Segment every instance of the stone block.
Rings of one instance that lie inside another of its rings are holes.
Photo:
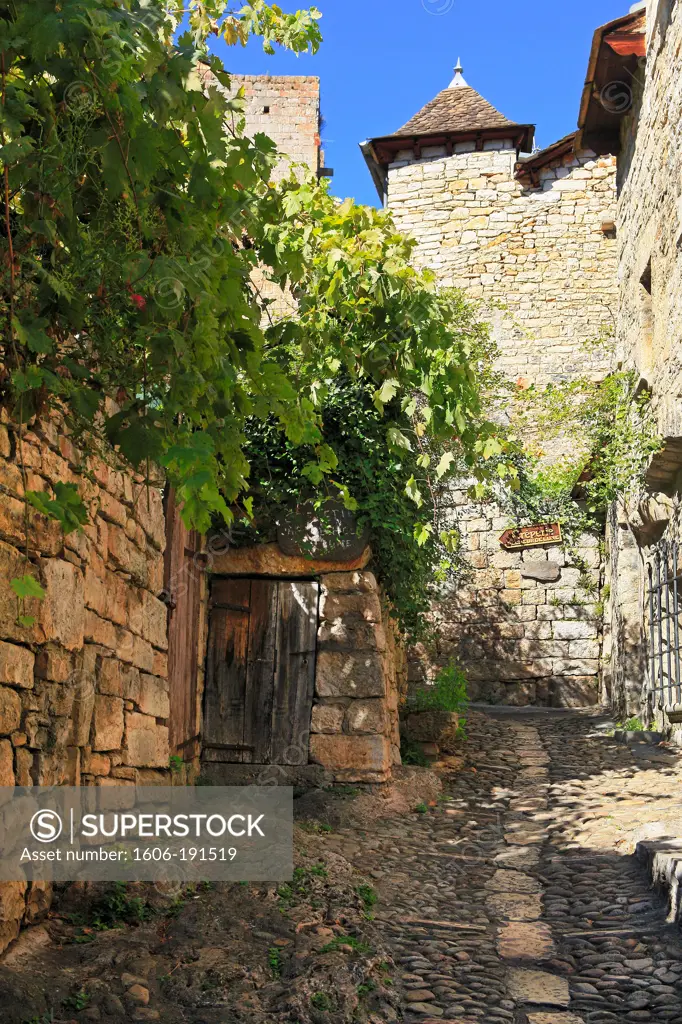
[[[121,696],[126,700],[139,704],[140,693],[141,689],[141,674],[138,668],[128,665],[121,665]]]
[[[88,642],[102,647],[105,647],[112,651],[116,650],[117,646],[117,638],[116,629],[112,623],[107,619],[102,618],[94,612],[90,610],[85,610],[84,637]]]
[[[22,704],[20,696],[12,689],[6,686],[0,686],[0,735],[8,736],[19,728],[21,722]]]
[[[337,648],[347,648],[355,650],[370,649],[381,651],[386,650],[386,635],[382,625],[352,618],[323,621],[318,632],[318,639],[320,647]]]
[[[18,937],[25,912],[25,896],[27,885],[26,881],[0,882],[0,950],[6,949],[9,944]]]
[[[569,1005],[570,999],[569,985],[566,979],[546,972],[515,969],[510,971],[507,980],[508,990],[511,998],[522,1004],[546,1006],[553,1006],[565,1008]]]
[[[107,531],[108,537],[108,557],[116,568],[129,574],[138,586],[146,586],[148,582],[148,569],[146,556],[126,535],[122,528],[109,522]]]
[[[380,623],[382,619],[380,600],[377,595],[372,593],[364,594],[328,593],[323,590],[320,605],[320,615],[322,619],[331,620],[343,619],[347,616],[360,618],[368,622]]]
[[[348,593],[352,592],[375,593],[379,590],[376,578],[373,573],[365,571],[329,573],[321,576],[321,583],[328,593]]]
[[[599,659],[572,659],[559,659],[553,660],[553,670],[550,674],[555,676],[564,675],[579,675],[577,676],[597,675],[599,670]]]
[[[144,672],[151,673],[154,665],[154,650],[150,643],[142,638],[124,629],[118,628],[116,632],[116,640],[115,649],[118,656],[121,660],[134,666]]]
[[[363,773],[385,773],[390,770],[391,762],[390,742],[386,736],[359,736],[314,734],[310,740],[310,755],[311,761],[333,771],[341,770],[357,774],[360,779]]]
[[[94,703],[93,736],[92,746],[94,751],[108,751],[120,749],[122,741],[124,724],[123,707],[123,702],[120,698],[101,695],[96,695]]]
[[[598,659],[600,656],[600,643],[596,640],[582,640],[570,641],[568,644],[568,655],[570,659]]]
[[[73,675],[73,654],[56,646],[48,645],[39,649],[35,659],[35,675],[40,678],[58,682],[67,682]]]
[[[444,711],[435,710],[409,713],[405,720],[405,734],[409,740],[417,742],[439,742],[444,733],[450,732],[458,728],[459,718],[457,714]]]
[[[107,571],[104,584],[106,597],[103,615],[117,625],[126,625],[128,620],[128,591],[133,588],[122,578],[113,572]]]
[[[548,924],[539,921],[527,922],[512,921],[507,923],[500,929],[497,942],[498,952],[503,959],[526,960],[540,961],[552,957],[557,952],[553,941],[551,928]]]
[[[34,684],[34,674],[35,658],[31,651],[23,647],[8,643],[0,642],[0,683],[30,689]]]
[[[31,771],[33,764],[33,753],[24,746],[15,750],[16,772],[16,786],[27,787],[34,785],[31,775]]]
[[[84,580],[82,572],[70,563],[62,559],[51,558],[42,562],[42,572],[45,597],[41,604],[39,614],[39,622],[46,641],[55,641],[68,650],[75,650],[82,647],[84,638],[85,614]]]
[[[5,787],[12,787],[15,785],[14,764],[14,754],[12,745],[9,739],[2,739],[0,742],[0,786]]]
[[[167,649],[168,611],[166,605],[148,591],[137,588],[128,588],[128,627],[133,633],[137,634],[157,648]]]
[[[111,768],[111,760],[107,755],[100,753],[94,752],[86,748],[83,754],[82,765],[82,773],[97,776],[105,776],[109,775]]]
[[[323,650],[318,653],[316,676],[316,695],[320,697],[349,697],[364,698],[385,696],[386,688],[383,659],[380,654],[371,652],[359,652],[355,653]]]
[[[384,734],[388,732],[388,715],[385,701],[381,699],[351,701],[346,712],[344,726],[345,730],[352,734]]]
[[[347,705],[344,703],[321,703],[315,705],[312,710],[311,729],[312,733],[325,733],[330,734],[341,733],[343,726],[343,722]]]
[[[157,726],[155,719],[136,712],[128,712],[125,716],[125,731],[126,737],[123,755],[124,763],[131,766],[152,768],[167,767],[169,759],[168,728],[161,726]]]
[[[97,688],[100,693],[111,696],[124,697],[122,679],[122,665],[117,659],[104,657],[100,659],[98,666],[97,679]]]
[[[576,675],[556,677],[550,680],[550,702],[552,707],[576,708],[596,706],[599,702],[599,682],[597,676],[580,676]]]
[[[105,616],[107,599],[107,591],[104,581],[96,574],[91,566],[87,566],[84,575],[84,600],[87,607],[101,616]]]
[[[141,711],[145,714],[162,719],[168,719],[170,715],[170,706],[167,680],[144,673],[140,675],[140,690],[138,702]]]
[[[555,582],[561,578],[562,574],[561,568],[557,563],[552,561],[537,560],[533,561],[524,562],[521,568],[521,574],[524,578],[541,582]]]
[[[571,621],[555,621],[553,628],[553,635],[555,639],[566,640],[595,639],[597,636],[597,623],[578,620]]]
[[[161,551],[165,549],[166,537],[162,492],[157,487],[137,484],[133,486],[134,516],[155,547]]]

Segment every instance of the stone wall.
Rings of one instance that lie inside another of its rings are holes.
[[[590,152],[568,153],[537,169],[537,186],[523,185],[515,150],[506,142],[487,142],[483,151],[476,151],[473,143],[459,143],[454,154],[445,158],[444,151],[425,149],[421,161],[405,151],[388,171],[388,204],[400,229],[417,239],[415,261],[434,270],[443,285],[463,288],[470,297],[503,306],[488,313],[500,351],[500,366],[511,379],[523,378],[538,385],[591,371],[597,378],[608,370],[608,359],[600,349],[585,353],[583,343],[597,337],[603,324],[612,324],[616,293],[616,242],[603,225],[613,221],[615,209],[615,159],[597,158]]]
[[[619,197],[617,215],[619,246],[617,359],[638,373],[642,386],[650,389],[657,426],[665,442],[664,450],[653,458],[647,474],[647,485],[642,494],[631,495],[626,505],[613,509],[609,536],[612,567],[607,629],[613,639],[608,676],[614,702],[622,714],[648,714],[647,693],[649,683],[647,569],[654,546],[666,529],[671,498],[679,502],[682,479],[682,267],[682,77],[679,70],[682,47],[682,5],[664,0],[652,0],[647,7],[647,54],[632,82],[634,104],[621,123],[622,150],[618,160]]]
[[[321,168],[322,154],[320,147],[320,79],[313,76],[278,76],[232,75],[232,92],[243,89],[245,101],[246,136],[252,137],[260,132],[272,139],[277,145],[278,150],[288,158],[281,161],[273,176],[275,180],[285,176],[292,162],[305,164],[314,172]]]
[[[458,522],[466,539],[471,572],[468,580],[444,593],[432,612],[439,638],[433,646],[420,645],[411,658],[410,677],[413,684],[431,679],[440,667],[455,659],[467,671],[470,695],[473,700],[514,705],[538,704],[558,707],[587,706],[598,702],[602,624],[598,596],[602,580],[600,538],[584,534],[569,554],[558,544],[512,551],[502,549],[499,539],[510,520],[488,505],[473,506],[461,492]]]
[[[401,673],[404,662],[387,609],[383,607],[377,582],[371,571],[328,573],[321,577],[322,591],[314,704],[312,712],[310,760],[332,771],[336,781],[385,782],[390,776],[392,765],[401,763],[398,705]]]
[[[134,785],[166,781],[169,761],[166,608],[155,596],[163,590],[164,519],[160,489],[148,487],[97,458],[86,458],[55,423],[36,424],[24,432],[21,450],[17,431],[4,417],[0,431],[0,785]],[[32,510],[29,516],[29,564],[24,559],[24,512],[21,462],[23,458],[29,490],[48,491],[56,481],[76,483],[89,511],[89,524],[64,538],[59,524]],[[30,922],[46,905],[39,885],[0,886],[0,950],[17,935],[23,915]],[[25,612],[36,619],[31,627],[19,624],[17,603],[9,581],[28,572],[46,589],[44,601],[28,600]]]
[[[388,203],[400,228],[417,239],[416,262],[433,270],[443,285],[459,287],[481,302],[500,351],[498,366],[511,381],[541,386],[590,373],[597,380],[609,370],[610,354],[599,346],[585,347],[606,326],[612,326],[616,297],[616,243],[612,226],[615,214],[615,159],[572,150],[535,156],[535,165],[518,161],[511,142],[489,141],[478,151],[472,142],[457,144],[451,157],[439,149],[424,150],[420,161],[405,150],[388,171]],[[470,504],[462,493],[454,497],[456,523],[462,534],[472,575],[466,585],[444,596],[433,611],[441,637],[434,650],[418,649],[410,670],[412,680],[427,678],[452,657],[458,660],[470,676],[472,697],[496,702],[564,706],[596,703],[599,692],[599,666],[602,625],[598,597],[601,581],[600,549],[595,537],[582,537],[577,554],[586,563],[580,569],[559,547],[507,554],[498,543],[501,532],[513,523],[495,505]],[[532,578],[525,570],[539,561],[556,565],[557,578]],[[576,438],[570,438],[570,455],[576,455]],[[565,453],[560,443],[552,455],[560,457]]]

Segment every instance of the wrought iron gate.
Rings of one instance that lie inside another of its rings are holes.
[[[681,553],[677,530],[673,539],[668,535],[656,545],[649,567],[650,689],[654,707],[669,710],[682,708],[682,666],[680,652],[681,631],[680,624],[680,595],[682,580],[680,557]]]

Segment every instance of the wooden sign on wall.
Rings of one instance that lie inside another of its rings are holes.
[[[556,544],[561,543],[562,539],[561,527],[559,523],[542,524],[527,526],[506,530],[500,537],[500,545],[507,550],[520,550],[526,548],[548,544]]]

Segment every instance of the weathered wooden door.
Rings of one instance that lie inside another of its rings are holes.
[[[312,582],[233,578],[215,581],[212,586],[208,654],[204,703],[203,758],[209,761],[267,764],[299,765],[308,763],[309,732],[314,689],[316,642],[318,619],[319,584]]]
[[[166,496],[165,505],[167,532],[164,571],[164,588],[163,597],[169,609],[168,666],[170,710],[169,729],[170,752],[190,762],[199,752],[199,727],[200,711],[198,703],[199,630],[201,613],[202,581],[205,565],[202,555],[202,536],[195,531],[188,530],[180,517],[174,490],[170,489]]]

